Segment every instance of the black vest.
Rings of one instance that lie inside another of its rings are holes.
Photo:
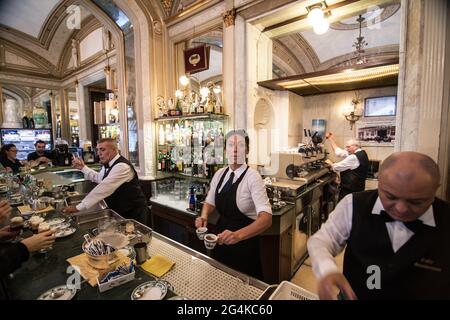
[[[109,207],[121,215],[125,218],[135,219],[143,222],[140,217],[144,217],[148,209],[145,197],[141,188],[137,174],[132,164],[128,160],[121,156],[120,156],[109,169],[105,169],[105,174],[103,178],[104,180],[108,175],[112,168],[119,163],[125,163],[132,168],[134,175],[133,179],[129,182],[125,182],[116,189],[114,193],[105,199],[105,201]],[[145,214],[142,212],[145,211]]]
[[[384,219],[379,215],[372,214],[371,212],[378,196],[377,189],[353,194],[353,210],[352,229],[348,240],[344,258],[344,274],[359,299],[450,299],[450,203],[437,199],[432,203],[436,227],[423,225],[423,229],[414,234],[398,251],[394,253]],[[366,280],[375,273],[367,269],[372,265],[380,267],[381,289],[368,289]]]
[[[367,154],[364,150],[362,150],[355,153],[354,154],[359,161],[360,165],[356,169],[352,170],[348,170],[341,172],[340,177],[341,175],[341,188],[352,192],[365,191],[365,181],[367,177],[368,172],[369,160]]]

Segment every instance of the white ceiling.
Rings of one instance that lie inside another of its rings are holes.
[[[54,7],[58,4],[60,0],[0,0],[0,23],[8,27],[16,29],[36,38],[37,38],[47,17],[52,11]]]
[[[359,29],[347,30],[335,30],[330,28],[325,34],[319,35],[315,34],[312,29],[300,33],[315,51],[321,63],[330,59],[356,51],[352,46],[359,34]],[[372,48],[380,47],[388,45],[398,45],[400,34],[400,9],[394,15],[379,23],[373,24],[370,28],[362,27],[362,35],[368,44],[367,49]],[[357,16],[353,18],[341,21],[341,22],[355,25]]]

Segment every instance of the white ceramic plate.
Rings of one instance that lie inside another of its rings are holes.
[[[69,228],[63,229],[56,232],[55,233],[55,237],[57,238],[61,238],[69,236],[76,232],[76,228],[71,227]]]
[[[45,292],[38,297],[37,300],[71,300],[76,294],[77,290],[75,289],[70,289],[65,286],[66,285],[62,285],[53,288]]]
[[[64,223],[66,219],[64,218],[58,217],[56,218],[50,219],[46,221],[50,226],[60,225],[60,224]]]
[[[131,300],[162,300],[167,293],[167,285],[165,281],[151,281],[143,283],[134,289],[131,295]]]

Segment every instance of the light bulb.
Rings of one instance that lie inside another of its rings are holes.
[[[180,99],[183,97],[183,92],[180,90],[176,90],[175,92],[175,96]]]
[[[329,23],[327,19],[322,19],[322,20],[315,24],[313,28],[313,29],[315,33],[320,35],[326,33],[329,27]]]
[[[213,89],[214,93],[217,94],[221,92],[221,90],[220,86],[215,86]]]
[[[179,81],[182,86],[186,86],[188,85],[190,81],[188,77],[186,75],[182,75],[179,79]]]
[[[316,8],[312,8],[307,17],[309,23],[313,26],[314,26],[321,20],[323,20],[324,16],[324,14],[321,8],[319,7],[314,7]]]
[[[209,89],[207,87],[203,87],[200,89],[200,93],[202,97],[207,97],[209,93]]]

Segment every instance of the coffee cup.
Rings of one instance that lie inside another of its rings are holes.
[[[200,239],[198,240],[204,240],[204,237],[208,230],[207,227],[200,227],[196,229],[196,233],[198,238]]]
[[[10,223],[10,227],[11,231],[19,231],[23,228],[24,224],[24,221],[22,217],[12,217]]]
[[[136,253],[136,261],[138,265],[142,264],[149,259],[149,257],[147,249],[147,244],[144,242],[139,242],[134,245],[134,249]]]
[[[218,240],[218,239],[217,235],[209,233],[209,234],[204,235],[204,242],[206,249],[211,250],[215,247]]]

